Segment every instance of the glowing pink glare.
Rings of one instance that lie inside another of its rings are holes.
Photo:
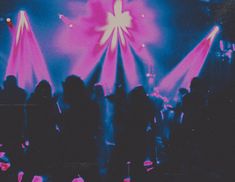
[[[32,29],[27,15],[25,11],[20,11],[18,15],[18,21],[16,30],[12,40],[12,44],[11,51],[6,71],[5,77],[9,75],[15,75],[18,80],[19,86],[28,90],[29,91],[33,91],[35,84],[44,79],[48,81],[52,86],[54,90],[52,83],[45,61],[37,41]]]
[[[22,172],[22,171],[18,173],[18,182],[21,182],[23,178],[24,172]]]
[[[43,180],[44,182],[43,177],[39,176],[34,176],[33,180],[31,181],[34,182],[43,182]]]
[[[84,182],[84,179],[80,177],[78,178],[73,179],[73,181],[71,182]]]
[[[0,167],[1,171],[6,172],[10,167],[11,166],[10,163],[8,163],[0,162]]]
[[[129,177],[128,177],[124,179],[123,182],[131,182],[131,178]]]
[[[121,55],[123,59],[125,74],[130,85],[135,85],[135,83],[139,83],[137,71],[135,69],[136,66],[131,51],[122,53],[122,51],[126,49],[128,50],[132,49],[146,64],[153,65],[153,60],[147,48],[147,45],[157,43],[160,34],[155,24],[155,13],[147,7],[143,0],[128,1],[126,0],[115,0],[111,1],[99,0],[91,0],[86,3],[73,3],[74,7],[71,9],[71,4],[69,4],[69,10],[73,11],[80,8],[81,5],[85,9],[84,14],[80,13],[77,17],[67,18],[64,16],[59,16],[65,26],[61,27],[58,32],[55,41],[55,45],[62,54],[68,54],[74,63],[70,72],[72,74],[76,74],[87,80],[93,73],[96,66],[100,61],[102,55],[107,51],[100,79],[101,82],[108,78],[107,83],[108,87],[113,87],[115,82],[116,72],[117,64],[117,56],[108,56],[113,52],[117,52],[118,46],[119,44],[121,48]],[[68,28],[69,24],[78,25],[77,27]],[[129,74],[133,72],[135,75]],[[109,75],[109,77],[103,76],[105,75]]]
[[[223,40],[220,40],[220,50],[223,51],[225,50],[224,45],[224,44]]]
[[[68,9],[73,16],[78,16],[86,14],[87,12],[85,4],[85,2],[72,1],[68,2],[68,6],[67,4]]]
[[[131,3],[126,3],[125,9],[131,13],[132,19],[132,28],[129,29],[131,36],[129,36],[129,37],[132,42],[132,44],[140,46],[143,44],[149,45],[148,44],[158,43],[160,40],[160,32],[159,30],[154,23],[156,18],[156,11],[149,9],[146,5],[143,0],[136,0],[134,1],[129,2]]]
[[[144,161],[144,165],[145,167],[150,166],[154,165],[153,164],[153,162],[149,160],[145,160],[147,161]]]
[[[214,39],[219,30],[219,29],[215,27],[193,50],[177,65],[175,69],[160,82],[159,87],[161,91],[167,95],[176,94],[178,89],[182,87],[187,88],[189,88],[190,83],[193,77],[195,77],[199,75],[208,55]]]
[[[195,60],[194,64],[192,65],[190,69],[184,77],[184,79],[182,83],[181,82],[181,87],[189,88],[190,87],[190,83],[192,79],[192,78],[197,77],[200,73],[203,66],[205,62],[210,49],[211,45],[209,41],[205,41],[203,42],[202,43],[204,48],[196,55],[195,56],[194,60]]]

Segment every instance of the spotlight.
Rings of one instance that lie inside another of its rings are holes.
[[[145,48],[147,46],[144,44],[142,44],[142,48]]]
[[[208,35],[207,40],[210,40],[210,43],[212,43],[214,39],[218,32],[219,32],[220,28],[217,24],[216,26],[214,26],[210,34]]]
[[[141,17],[144,18],[145,18],[145,14],[142,14]]]
[[[9,23],[11,22],[11,19],[10,18],[6,18],[6,22]]]
[[[14,26],[12,21],[11,18],[6,18],[6,20],[5,20],[7,24],[10,29],[11,30],[12,30]]]
[[[214,31],[217,33],[220,29],[220,28],[217,24],[214,28]]]
[[[13,28],[12,34],[13,36],[11,50],[6,70],[5,77],[9,75],[13,75],[17,76],[19,86],[31,92],[34,88],[34,84],[39,81],[46,79],[53,86],[48,69],[41,51],[36,38],[30,24],[29,19],[25,11],[20,11],[18,15],[17,27],[14,28],[12,23],[13,22],[7,23],[11,30]],[[27,54],[31,52],[34,54]]]
[[[61,14],[58,15],[60,20],[61,19],[63,18],[63,15]]]
[[[69,27],[72,28],[73,28],[73,24],[69,24]]]

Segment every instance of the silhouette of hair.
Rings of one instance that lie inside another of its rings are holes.
[[[203,90],[204,86],[202,79],[198,77],[194,77],[191,82],[190,87],[191,91],[198,91]]]
[[[64,91],[63,96],[65,102],[69,104],[76,103],[79,101],[83,100],[87,98],[86,88],[84,83],[82,79],[80,77],[73,75],[70,76],[69,75],[63,83],[63,87]]]
[[[5,79],[3,86],[4,84],[4,88],[10,88],[18,86],[17,85],[17,80],[15,76],[11,75],[10,75],[6,77],[6,81]]]
[[[136,87],[131,91],[129,95],[133,98],[137,98],[141,97],[146,96],[146,94],[145,90],[143,86],[138,86]]]
[[[46,97],[48,98],[52,96],[52,94],[51,87],[48,81],[44,80],[42,80],[42,82],[41,80],[37,86],[36,85],[35,91],[34,93],[38,96],[42,97]]]

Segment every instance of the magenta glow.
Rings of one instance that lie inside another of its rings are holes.
[[[37,83],[43,79],[47,80],[52,86],[52,83],[44,58],[30,24],[29,19],[25,11],[20,11],[18,15],[18,21],[16,29],[13,33],[11,51],[5,75],[5,77],[9,75],[13,75],[17,77],[19,86],[28,90],[28,91],[32,91]]]
[[[219,29],[216,25],[212,30],[195,48],[177,65],[160,83],[159,87],[161,92],[164,93],[169,96],[173,93],[174,94],[176,94],[178,89],[183,87],[189,89],[189,86],[191,81],[193,77],[199,76],[199,75],[208,55],[209,52],[212,45],[213,41],[219,30]]]
[[[147,7],[143,0],[130,1],[124,0],[115,0],[111,1],[99,0],[91,0],[86,3],[69,3],[68,8],[73,12],[83,6],[83,12],[77,14],[73,17],[68,18],[60,14],[60,18],[64,24],[58,31],[55,41],[56,48],[57,48],[64,54],[69,55],[74,62],[70,73],[81,76],[83,79],[88,80],[93,73],[102,56],[105,52],[105,59],[100,78],[100,82],[108,86],[112,91],[116,78],[117,58],[118,46],[120,46],[122,59],[128,88],[131,88],[139,84],[138,75],[132,53],[130,50],[131,48],[147,65],[153,65],[154,62],[147,48],[148,45],[156,43],[159,39],[160,35],[159,31],[155,24],[155,13]]]

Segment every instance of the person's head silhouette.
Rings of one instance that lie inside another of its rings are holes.
[[[191,82],[190,87],[191,92],[198,92],[202,91],[204,87],[202,79],[198,77],[194,77]]]
[[[74,75],[70,75],[72,76],[67,77],[65,81],[63,83],[63,88],[64,94],[63,92],[64,101],[69,104],[74,104],[79,102],[85,99],[86,99],[87,95],[86,94],[86,89],[85,85],[83,81],[80,77]]]
[[[7,75],[5,82],[4,80],[4,84],[3,84],[5,89],[9,89],[17,87],[17,80],[15,76],[11,75],[9,75],[8,77]]]
[[[37,86],[36,85],[35,92],[34,92],[37,96],[45,98],[49,98],[53,96],[52,95],[51,87],[48,81],[44,80],[42,80],[42,82],[41,80]]]

